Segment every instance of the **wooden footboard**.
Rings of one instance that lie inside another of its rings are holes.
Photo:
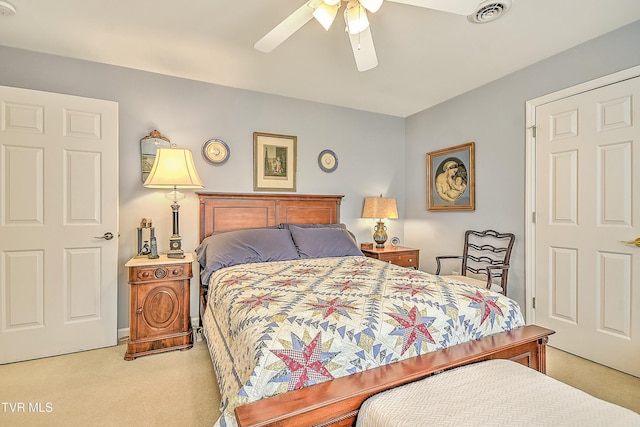
[[[457,345],[441,350],[348,376],[247,404],[236,408],[236,417],[240,426],[348,426],[353,425],[362,402],[374,394],[459,366],[490,359],[508,359],[516,361],[546,374],[546,345],[548,338],[554,331],[534,325],[530,325],[507,332],[497,334],[474,341]]]

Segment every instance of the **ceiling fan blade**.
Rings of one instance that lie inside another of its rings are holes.
[[[307,1],[305,4],[290,15],[263,37],[255,43],[254,48],[267,54],[277,47],[313,18],[314,9],[308,6]]]
[[[473,13],[481,2],[483,0],[388,0],[393,2],[431,9],[462,15],[469,15]]]
[[[350,40],[354,56],[358,71],[362,72],[374,68],[378,65],[377,57],[370,28],[366,28],[365,30],[357,34],[351,34],[347,32]]]

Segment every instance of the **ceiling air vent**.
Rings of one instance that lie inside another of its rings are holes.
[[[511,6],[511,0],[500,0],[496,1],[491,0],[482,2],[474,13],[468,16],[468,20],[473,23],[479,23],[477,24],[487,23],[496,20],[505,13]]]
[[[10,3],[7,1],[0,0],[0,16],[10,16],[15,15],[16,11],[15,7]]]

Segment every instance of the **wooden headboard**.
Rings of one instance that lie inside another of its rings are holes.
[[[216,232],[275,226],[282,223],[340,223],[340,206],[343,195],[303,195],[299,194],[215,193],[198,192],[200,206],[199,229],[199,237],[200,241]]]

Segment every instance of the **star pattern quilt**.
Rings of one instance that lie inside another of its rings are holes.
[[[480,288],[362,256],[350,256],[236,265],[219,270],[211,276],[207,308],[203,317],[204,330],[221,391],[221,417],[216,424],[222,426],[236,425],[233,411],[236,406],[369,369],[525,325],[519,305],[508,297]]]

